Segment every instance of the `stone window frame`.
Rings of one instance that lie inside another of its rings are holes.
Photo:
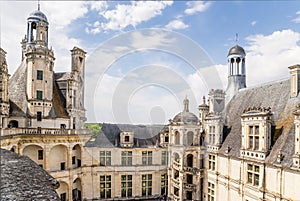
[[[152,194],[152,174],[142,174],[142,196],[151,196]]]
[[[216,132],[215,134],[216,128],[216,126],[209,126],[209,143],[211,144],[215,144],[216,139],[215,138]]]
[[[208,161],[209,165],[208,169],[214,171],[215,171],[216,167],[216,156],[211,154],[209,154]]]
[[[133,191],[133,175],[121,175],[121,197],[132,197]]]
[[[111,198],[112,186],[112,176],[110,175],[100,175],[99,180],[100,178],[100,187],[99,185],[100,191],[100,198],[106,198],[104,199]]]
[[[152,151],[142,151],[142,165],[152,165],[153,153]]]
[[[39,100],[43,100],[43,91],[39,90],[37,90],[36,93],[36,99]]]
[[[100,161],[99,159],[100,163],[99,161],[100,166],[111,166],[111,151],[107,151],[103,150],[105,151],[101,151],[99,152],[100,158],[99,156]]]
[[[211,201],[215,201],[215,184],[211,182],[208,182],[208,194],[207,198],[209,198],[206,200]]]
[[[168,165],[168,152],[166,151],[162,151],[161,154],[161,165]]]
[[[260,169],[260,166],[251,164],[247,164],[247,183],[252,185],[255,186],[259,186]]]
[[[43,80],[43,71],[41,70],[37,70],[37,80]]]
[[[161,175],[161,195],[167,194],[168,192],[168,174],[166,173],[162,174]]]
[[[121,154],[121,162],[122,166],[132,166],[132,160],[133,156],[132,155],[132,151],[122,151]]]
[[[257,150],[259,150],[259,125],[249,125],[248,128],[248,138],[249,140],[248,145],[248,149]]]

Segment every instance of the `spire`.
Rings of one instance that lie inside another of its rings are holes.
[[[203,105],[207,104],[206,103],[206,99],[204,95],[203,97]]]
[[[238,33],[236,33],[235,40],[236,46],[238,43]]]
[[[183,102],[184,106],[184,108],[183,112],[189,112],[189,100],[187,99],[187,95]]]
[[[40,11],[40,0],[38,0],[38,11]]]

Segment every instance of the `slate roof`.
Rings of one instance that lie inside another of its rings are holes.
[[[15,116],[24,116],[26,115],[27,107],[28,101],[27,103],[26,90],[25,91],[26,83],[26,64],[25,60],[24,60],[9,80],[8,90],[9,94],[10,102],[10,115]]]
[[[225,154],[228,147],[232,148],[228,154],[233,156],[240,157],[241,137],[241,121],[240,121],[243,110],[253,106],[258,107],[271,107],[271,112],[273,112],[274,121],[276,127],[272,133],[272,137],[273,139],[277,138],[269,155],[266,161],[270,163],[276,163],[277,154],[281,151],[284,157],[282,163],[284,165],[289,167],[292,163],[292,157],[294,150],[294,123],[293,125],[294,117],[293,112],[296,106],[300,102],[300,98],[290,98],[290,79],[283,80],[274,82],[255,87],[243,89],[238,92],[227,105],[225,114],[227,127],[228,125],[227,134],[225,131],[226,138],[220,150],[221,153]]]
[[[134,132],[134,147],[151,147],[155,146],[157,142],[159,142],[160,135],[159,137],[159,133],[163,130],[168,128],[163,125],[140,125],[118,124],[106,124],[106,123],[102,125],[102,128],[100,132],[96,138],[95,141],[88,141],[86,144],[87,147],[111,148],[116,147],[120,147],[120,131]]]
[[[27,107],[28,103],[26,93],[26,61],[24,60],[10,79],[8,89],[10,101],[10,116],[29,116],[27,112],[28,108]],[[67,118],[68,116],[66,109],[66,101],[64,96],[60,90],[59,90],[56,82],[53,82],[53,106],[48,117],[51,118]],[[68,73],[60,73],[54,74],[54,78],[58,76],[59,79],[65,79]],[[57,74],[61,74],[59,77]]]
[[[1,169],[0,196],[0,200],[5,200],[9,201],[13,200],[24,201],[32,200],[45,201],[58,201],[59,198],[54,188],[54,184],[57,182],[47,172],[40,167],[34,162],[26,156],[21,156],[14,153],[8,150],[0,149],[1,161]]]

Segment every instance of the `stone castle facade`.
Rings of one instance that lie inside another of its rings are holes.
[[[212,89],[199,107],[199,115],[189,112],[189,99],[183,100],[183,110],[179,113],[165,126],[151,126],[116,124],[103,124],[100,133],[95,136],[83,127],[86,120],[84,102],[85,52],[76,46],[71,51],[71,71],[67,73],[54,73],[55,54],[48,46],[48,32],[49,26],[47,18],[39,9],[27,18],[27,35],[22,41],[22,62],[14,74],[10,77],[6,60],[6,52],[0,48],[0,107],[1,147],[12,151],[18,154],[27,156],[52,175],[60,184],[56,190],[61,200],[151,200],[161,197],[176,201],[188,200],[201,201],[230,200],[253,201],[260,200],[277,201],[300,200],[300,128],[300,100],[299,96],[300,86],[300,64],[289,67],[291,75],[289,79],[277,81],[251,88],[246,88],[246,68],[245,64],[246,54],[243,48],[237,45],[230,49],[228,55],[228,85],[226,91],[219,89]]]

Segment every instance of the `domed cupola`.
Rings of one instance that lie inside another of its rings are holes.
[[[228,83],[226,91],[226,103],[228,103],[233,96],[241,89],[246,87],[246,78],[245,59],[246,55],[245,51],[241,46],[237,45],[234,45],[229,51],[227,56],[228,60]]]
[[[48,46],[48,28],[49,24],[46,15],[42,12],[40,10],[40,6],[38,6],[38,10],[35,11],[31,13],[27,19],[27,44],[29,45],[40,44],[38,45]]]
[[[228,53],[228,56],[233,55],[241,55],[245,57],[246,55],[245,51],[241,46],[237,45],[236,45],[230,49]]]
[[[27,19],[29,22],[29,20],[36,21],[41,21],[47,24],[48,24],[48,22],[47,18],[45,14],[39,10],[35,10],[37,11],[32,12]]]
[[[194,114],[190,112],[189,111],[189,101],[186,97],[183,102],[184,106],[184,107],[183,111],[179,113],[173,118],[173,122],[175,123],[184,124],[197,124],[199,120],[198,121],[198,117]]]

